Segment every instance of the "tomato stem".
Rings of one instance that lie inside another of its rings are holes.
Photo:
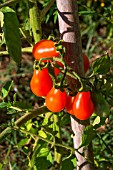
[[[53,114],[55,126],[53,126],[53,131],[57,131],[57,134],[55,136],[55,143],[58,143],[56,142],[61,143],[62,143],[61,137],[61,133],[60,126],[58,124],[59,120],[58,115],[54,114],[54,116]],[[62,155],[58,147],[56,146],[54,146],[54,161],[57,162],[57,163],[58,168],[57,166],[58,170],[62,161]]]
[[[67,71],[67,67],[65,63],[64,70],[64,72],[63,77],[61,81],[60,86],[63,87],[64,82],[66,75]]]
[[[37,1],[36,0],[32,0],[32,3],[29,10],[30,24],[31,31],[32,31],[35,43],[36,43],[40,40],[42,35],[41,26],[40,18],[39,14],[39,10],[37,5]]]

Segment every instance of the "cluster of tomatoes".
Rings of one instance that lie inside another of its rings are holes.
[[[34,72],[30,82],[30,87],[32,91],[36,96],[45,97],[45,103],[48,109],[53,112],[59,112],[65,108],[66,109],[68,113],[73,115],[77,118],[81,120],[85,120],[89,118],[92,114],[94,110],[93,100],[92,102],[90,91],[85,91],[79,92],[74,96],[67,94],[67,89],[65,88],[56,88],[54,85],[52,77],[49,72],[48,68],[46,67],[41,68],[43,69],[34,69]],[[51,40],[45,40],[43,39],[34,45],[33,50],[33,55],[36,61],[40,62],[41,59],[43,63],[52,63],[53,56],[54,57],[59,58],[60,54],[61,53],[57,51],[54,42]],[[83,53],[84,69],[86,73],[89,67],[89,62],[88,57],[84,54]],[[56,76],[58,76],[61,70],[59,68],[55,67],[53,69],[55,77]],[[58,65],[63,68],[64,67],[62,63],[61,62],[57,62]]]

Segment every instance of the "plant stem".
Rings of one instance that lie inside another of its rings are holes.
[[[22,48],[22,52],[25,53],[32,53],[32,47],[24,47],[26,48]],[[0,56],[4,55],[8,55],[9,54],[8,51],[0,51]]]
[[[36,0],[32,0],[32,4],[31,2],[29,11],[30,23],[30,27],[33,34],[35,44],[36,43],[39,41],[40,41],[42,35],[41,26],[40,18],[39,14],[39,10],[37,5],[37,1]]]
[[[69,146],[67,146],[63,144],[52,141],[42,137],[36,134],[34,134],[30,132],[20,128],[21,127],[15,126],[11,128],[18,131],[20,131],[25,134],[29,135],[33,137],[33,139],[37,139],[36,138],[44,141],[52,145],[52,146],[56,146],[64,148],[68,150],[71,150],[74,154],[75,149]]]
[[[48,144],[52,144],[51,145],[58,148],[58,147],[61,148],[59,149],[64,148],[71,151],[72,154],[74,154],[75,150],[77,152],[89,162],[92,164],[94,163],[92,162],[86,157],[85,158],[83,153],[82,155],[82,153],[78,151],[79,150],[69,146],[67,146],[63,144],[59,143],[58,142],[49,140],[38,135],[25,130],[20,128],[21,127],[15,126],[11,128],[14,130],[19,131],[20,131],[25,134],[28,135],[30,135],[34,140],[39,141],[39,139],[44,141],[48,143]],[[35,145],[36,147],[36,144]]]
[[[64,58],[65,61],[68,66],[71,67],[76,74],[73,75],[79,80],[78,82],[76,79],[70,78],[68,75],[67,78],[66,77],[68,85],[69,83],[69,87],[72,91],[76,92],[79,86],[79,81],[82,82],[80,77],[83,76],[84,78],[84,68],[82,54],[82,48],[80,30],[79,19],[78,15],[78,11],[77,0],[65,0],[65,2],[64,4],[64,0],[56,0],[57,4],[58,11],[59,31],[60,31],[61,39],[63,39],[63,44],[66,49],[66,54]],[[93,170],[94,168],[94,166],[87,161],[86,161],[85,157],[86,157],[93,162],[93,154],[91,145],[85,148],[83,147],[79,149],[79,152],[81,153],[75,152],[75,153],[77,160],[77,165],[76,170],[81,170],[79,169],[86,170]],[[89,123],[89,121],[82,121],[76,120],[72,115],[71,118],[71,124],[74,135],[73,141],[74,143],[74,147],[75,149],[79,148],[82,138],[82,134],[84,130],[84,129]],[[84,152],[84,158],[82,155]],[[78,78],[77,76],[78,74],[79,76]]]
[[[59,121],[58,116],[59,115],[54,114],[53,117],[54,115],[54,120],[55,126],[52,128],[54,128],[53,131],[57,131],[57,134],[55,136],[55,143],[61,143],[61,133],[60,128],[58,124]],[[54,147],[54,160],[57,164],[57,169],[59,170],[61,165],[62,159],[62,155],[59,148],[58,147]]]
[[[20,28],[20,32],[27,41],[31,46],[32,47],[33,46],[31,42],[26,35],[22,29],[23,28]]]
[[[81,152],[80,153],[78,149],[72,148],[72,147],[61,144],[61,142],[57,141],[51,141],[38,135],[34,134],[30,132],[20,128],[21,126],[29,120],[34,118],[42,114],[46,114],[50,115],[48,109],[44,106],[43,106],[39,108],[30,112],[25,114],[14,122],[14,127],[8,127],[0,133],[0,142],[2,142],[4,138],[10,134],[12,130],[16,130],[20,131],[25,134],[29,134],[34,140],[37,138],[37,141],[39,139],[44,141],[52,145],[53,146],[59,147],[61,148],[59,149],[64,148],[68,150],[71,150],[72,153],[76,152],[75,151],[79,153],[83,158],[84,156]],[[60,153],[58,157],[57,158],[57,162],[58,160],[61,164],[61,154]],[[61,139],[60,136],[60,131],[58,131],[57,136],[58,137]],[[57,117],[56,117],[53,119],[57,122],[58,121]],[[86,157],[84,158],[88,161],[91,161]]]
[[[38,116],[38,115],[45,114],[48,112],[49,112],[47,108],[44,106],[43,106],[39,108],[30,112],[25,114],[14,122],[15,125],[20,127],[21,126],[29,120],[34,118]],[[12,128],[10,127],[8,127],[0,133],[0,141],[1,141],[10,133]]]
[[[2,4],[0,4],[0,8],[7,6],[9,6],[16,3],[20,2],[20,0],[11,0],[7,1]]]

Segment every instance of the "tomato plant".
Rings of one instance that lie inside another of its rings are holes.
[[[67,95],[65,90],[63,91],[62,91],[59,89],[57,89],[53,87],[49,92],[46,97],[46,105],[49,110],[53,112],[60,112],[63,108],[64,110],[64,108],[66,104]]]
[[[84,66],[84,68],[85,74],[87,72],[90,66],[89,60],[87,56],[83,53],[82,54]]]
[[[32,53],[35,59],[38,60],[42,59],[43,58],[49,58],[58,57],[59,55],[59,53],[56,49],[54,45],[54,42],[52,40],[48,40],[42,39],[42,40],[36,43],[33,48]]]
[[[73,112],[76,118],[80,119],[81,120],[85,120],[89,118],[92,114],[94,110],[94,106],[93,102],[91,98],[91,95],[89,91],[88,92],[84,92],[84,91],[82,92],[78,92],[74,100],[73,107]]]
[[[34,94],[38,96],[46,96],[47,94],[51,89],[53,85],[53,83],[52,79],[49,74],[47,68],[43,68],[42,70],[34,70],[33,76],[32,76],[30,84],[31,89]]]
[[[75,97],[76,96],[69,96],[71,95],[67,96],[66,106],[65,107],[67,112],[71,114],[73,114],[73,104]]]

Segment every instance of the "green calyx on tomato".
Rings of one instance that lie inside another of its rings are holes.
[[[46,98],[45,102],[48,109],[53,112],[59,112],[64,109],[65,105],[66,105],[67,95],[65,89],[64,90],[64,91],[59,90],[61,89],[57,89],[53,87],[48,93],[46,97]]]
[[[53,85],[53,83],[52,79],[49,74],[47,68],[43,68],[42,70],[34,70],[34,72],[30,82],[30,87],[32,91],[36,96],[40,96],[40,97],[44,96],[48,95],[47,94],[51,89]]]

